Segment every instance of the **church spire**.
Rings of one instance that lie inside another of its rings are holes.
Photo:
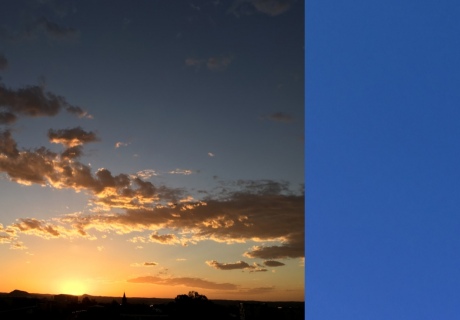
[[[127,299],[125,293],[126,292],[124,292],[121,305],[126,305],[127,303]]]

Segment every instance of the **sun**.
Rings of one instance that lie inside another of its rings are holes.
[[[73,279],[71,280],[63,280],[60,284],[60,290],[62,294],[79,295],[86,293],[86,289],[87,289],[83,281]]]

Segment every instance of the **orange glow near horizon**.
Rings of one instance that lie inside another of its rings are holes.
[[[63,294],[77,295],[81,295],[87,293],[87,287],[83,281],[80,281],[75,279],[72,279],[68,280],[63,280],[59,285],[59,292]]]

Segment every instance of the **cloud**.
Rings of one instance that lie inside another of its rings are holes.
[[[43,86],[27,86],[23,88],[15,90],[7,88],[2,84],[0,82],[0,108],[4,108],[1,112],[2,116],[4,122],[11,123],[15,121],[18,116],[38,117],[47,116],[55,116],[63,109],[78,116],[86,113],[79,107],[70,105],[65,98],[50,92],[45,92]]]
[[[163,244],[176,244],[180,243],[180,241],[174,234],[170,234],[160,235],[156,232],[154,232],[154,233],[150,235],[150,238],[151,242],[155,242]]]
[[[160,285],[175,286],[184,286],[192,288],[199,288],[217,290],[234,290],[238,288],[238,286],[234,284],[228,283],[218,283],[206,280],[200,278],[184,277],[179,277],[163,278],[155,276],[146,276],[142,277],[139,277],[127,280],[128,282],[133,283],[144,283]]]
[[[116,148],[125,147],[129,145],[128,143],[120,142],[116,142],[115,147]]]
[[[294,121],[294,118],[291,116],[285,113],[281,112],[277,112],[266,116],[266,119],[277,122],[289,123]]]
[[[235,0],[227,11],[227,13],[232,13],[238,17],[241,15],[249,15],[253,14],[253,9],[261,13],[271,16],[276,16],[281,14],[285,12],[290,9],[292,4],[293,0]]]
[[[88,112],[77,106],[67,106],[66,109],[66,111],[79,117],[80,118],[84,118],[93,119],[93,116],[88,113]]]
[[[208,152],[208,156],[213,157],[216,155],[210,152]]]
[[[75,146],[65,150],[62,154],[55,153],[43,147],[35,150],[19,150],[9,130],[0,132],[0,172],[5,172],[12,180],[25,185],[35,184],[48,185],[57,188],[65,188],[72,189],[78,192],[84,191],[93,196],[92,200],[93,204],[106,208],[121,208],[128,209],[151,208],[158,202],[164,201],[166,202],[175,201],[180,197],[181,191],[161,186],[157,187],[152,184],[137,177],[131,177],[126,174],[113,175],[109,170],[102,168],[98,170],[93,174],[90,167],[81,163],[77,159],[83,152],[77,145],[98,140],[93,132],[86,132],[79,128],[66,130],[50,131],[49,136],[52,141],[61,143],[67,146]]]
[[[155,170],[151,169],[147,169],[139,171],[136,174],[136,176],[140,178],[145,180],[151,178],[153,176],[157,176],[158,174]]]
[[[253,265],[249,265],[249,264],[243,261],[239,261],[235,263],[220,263],[214,260],[210,261],[206,261],[206,264],[216,269],[223,270],[233,270],[237,269],[248,270],[251,272],[265,272],[268,270],[255,263]]]
[[[268,266],[269,267],[275,267],[284,266],[285,264],[281,262],[272,260],[267,260],[269,261],[264,261],[264,265]]]
[[[244,256],[251,258],[274,259],[300,258],[305,256],[304,247],[304,243],[299,241],[299,236],[296,240],[281,246],[256,246],[252,247],[251,251],[245,252]]]
[[[146,262],[142,263],[134,263],[129,266],[136,267],[149,267],[156,266],[159,264],[155,262]]]
[[[97,136],[78,127],[73,129],[57,130],[49,130],[49,137],[51,141],[60,143],[69,148],[60,153],[53,152],[44,147],[32,150],[19,149],[10,131],[0,131],[0,172],[6,173],[11,180],[27,185],[38,184],[60,189],[64,188],[88,194],[95,211],[90,214],[68,215],[53,220],[59,224],[28,218],[20,219],[10,227],[18,233],[32,234],[45,238],[78,236],[91,238],[90,230],[97,230],[102,232],[113,231],[119,234],[125,234],[137,231],[168,229],[175,232],[161,235],[155,230],[147,241],[165,244],[184,244],[207,240],[226,243],[254,241],[261,243],[243,254],[248,257],[266,259],[282,259],[304,257],[304,194],[291,191],[288,183],[270,180],[240,180],[223,184],[212,192],[206,193],[203,199],[196,200],[191,197],[184,197],[185,191],[154,184],[139,177],[122,173],[117,175],[112,174],[108,169],[100,168],[93,173],[91,167],[78,161],[85,143],[97,140]],[[34,114],[43,113],[51,116],[56,110],[48,107],[34,109],[35,113],[26,108],[17,108],[13,110]],[[173,174],[191,174],[190,170],[175,169]],[[222,268],[229,267],[233,264],[218,264]]]
[[[247,263],[243,261],[239,261],[235,263],[220,263],[214,260],[210,261],[206,261],[206,264],[216,269],[222,270],[226,270],[245,269],[250,268],[250,265]]]
[[[5,70],[8,66],[8,61],[5,56],[1,53],[0,54],[0,70]]]
[[[81,127],[77,127],[70,129],[66,129],[54,130],[50,129],[48,132],[48,137],[51,143],[58,143],[62,144],[67,147],[73,147],[85,144],[85,143],[94,142],[99,140],[94,132],[88,132],[84,131]]]
[[[275,290],[275,287],[271,286],[273,287],[262,287],[250,288],[246,288],[239,290],[239,293],[244,294],[264,294],[272,292]]]
[[[21,242],[15,242],[10,245],[10,249],[17,250],[24,250],[29,249]]]
[[[269,181],[251,181],[238,181],[234,184],[241,189],[234,191],[228,191],[231,186],[225,185],[225,190],[199,201],[176,202],[172,205],[161,205],[149,208],[133,209],[127,209],[124,213],[96,214],[66,217],[62,222],[77,226],[86,232],[92,229],[103,231],[111,230],[123,234],[135,231],[156,230],[164,228],[181,231],[182,238],[172,234],[160,235],[155,231],[147,241],[153,241],[166,244],[192,242],[207,240],[229,243],[252,241],[268,243],[279,241],[280,245],[265,244],[253,247],[244,255],[251,258],[272,259],[282,259],[304,257],[304,199],[303,194],[294,194],[287,191],[285,184]],[[186,233],[189,238],[183,238]]]
[[[177,169],[167,172],[171,174],[176,174],[189,175],[193,173],[191,170]]]
[[[20,231],[29,234],[33,234],[38,235],[44,238],[59,237],[61,234],[54,225],[48,224],[42,220],[38,220],[34,218],[29,218],[25,219],[19,219],[19,223],[13,223],[11,228],[16,228]]]

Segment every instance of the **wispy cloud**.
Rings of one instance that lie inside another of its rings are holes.
[[[156,266],[159,264],[155,262],[144,262],[142,263],[133,263],[129,266],[136,267],[151,267]]]
[[[174,169],[176,170],[172,170],[167,173],[171,174],[174,174],[189,175],[193,173],[192,170],[184,169]]]
[[[191,288],[198,288],[220,290],[234,290],[238,288],[238,286],[234,284],[228,283],[218,283],[199,278],[185,277],[179,277],[163,278],[156,276],[144,276],[126,280],[129,282],[134,283],[145,283],[161,285],[176,286],[185,286]]]

